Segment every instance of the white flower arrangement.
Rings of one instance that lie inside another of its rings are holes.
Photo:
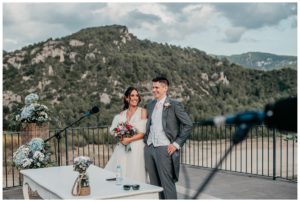
[[[93,163],[90,159],[89,157],[85,156],[79,156],[74,159],[74,162],[73,167],[74,171],[79,171],[77,172],[82,173],[86,172],[87,168]]]
[[[19,169],[41,168],[50,166],[52,163],[50,159],[51,152],[49,150],[50,147],[48,143],[46,143],[40,138],[34,138],[27,144],[20,146],[17,151],[13,153],[13,165],[18,169]]]
[[[28,123],[36,123],[40,124],[46,122],[50,120],[48,113],[49,110],[47,106],[37,103],[38,99],[39,101],[39,96],[33,92],[25,97],[25,106],[21,109],[21,113],[16,116],[16,121],[18,121]]]
[[[79,175],[75,181],[75,182],[72,189],[72,195],[76,196],[81,195],[89,195],[90,193],[90,188],[89,177],[86,171],[87,171],[88,167],[93,163],[88,156],[79,156],[74,159],[73,170],[79,172]],[[84,190],[82,190],[82,188],[87,188]]]

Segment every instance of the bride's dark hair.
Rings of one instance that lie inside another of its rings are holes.
[[[136,90],[138,94],[138,99],[139,97],[138,105],[141,101],[141,98],[138,92],[137,88],[133,87],[128,87],[124,94],[123,100],[124,104],[123,109],[125,110],[129,108],[129,102],[125,99],[128,98],[133,90]]]

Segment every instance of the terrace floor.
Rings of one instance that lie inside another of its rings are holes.
[[[211,181],[203,192],[199,195],[199,199],[215,200],[222,199],[297,199],[297,183],[283,180],[281,179],[273,180],[270,178],[258,176],[251,176],[244,174],[236,173],[225,171],[219,171]],[[190,194],[187,198],[191,198],[195,194],[197,189],[211,171],[211,169],[195,167],[196,166],[182,165],[179,182],[176,184],[179,199],[186,199],[186,194]],[[15,188],[3,189],[3,199],[23,199],[22,191],[22,187],[13,187]],[[185,174],[187,173],[188,183],[186,179]]]

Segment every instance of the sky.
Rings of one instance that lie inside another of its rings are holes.
[[[181,2],[159,3],[150,2],[138,3],[108,3],[104,2],[84,3],[11,3],[7,2],[3,5],[3,49],[7,51],[14,51],[30,44],[41,42],[51,38],[55,39],[72,34],[84,28],[116,24],[128,26],[129,32],[141,39],[148,39],[152,41],[186,47],[196,48],[209,54],[226,55],[238,54],[255,51],[271,53],[281,55],[297,56],[297,3],[260,3],[256,2],[248,3],[203,3],[199,2],[185,3]]]

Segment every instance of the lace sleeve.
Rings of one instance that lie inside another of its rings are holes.
[[[118,114],[116,115],[115,115],[113,120],[112,123],[111,127],[110,127],[109,131],[111,135],[114,135],[113,129],[117,127],[119,123],[120,117],[120,115]]]

